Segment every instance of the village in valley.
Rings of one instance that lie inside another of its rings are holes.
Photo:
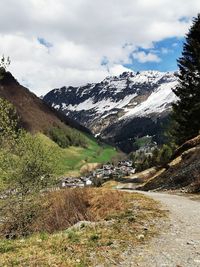
[[[102,165],[102,167],[94,170],[94,171],[88,173],[87,175],[78,177],[64,177],[60,180],[59,184],[60,188],[65,188],[67,187],[72,188],[79,187],[96,186],[100,186],[105,182],[109,180],[118,180],[125,177],[133,175],[135,172],[135,168],[133,168],[133,162],[130,160],[122,160],[124,161],[119,161],[117,164],[109,163]]]

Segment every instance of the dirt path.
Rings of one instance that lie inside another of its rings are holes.
[[[162,193],[146,192],[140,192],[156,200],[160,201],[163,206],[163,208],[169,210],[169,221],[160,225],[161,234],[157,237],[153,238],[151,242],[137,249],[127,253],[126,258],[119,266],[128,266],[133,267],[137,266],[144,267],[200,267],[200,202],[192,200],[186,197]]]

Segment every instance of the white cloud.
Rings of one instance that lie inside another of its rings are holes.
[[[141,63],[152,62],[160,62],[161,60],[156,54],[149,52],[150,53],[146,53],[143,51],[139,51],[141,52],[137,52],[133,53],[133,58],[139,60],[137,61]]]
[[[10,69],[19,81],[26,85],[39,95],[44,93],[53,88],[65,85],[78,85],[87,82],[99,81],[109,74],[106,66],[102,66],[101,62],[104,57],[107,57],[110,73],[118,73],[126,69],[121,65],[130,63],[130,54],[133,53],[134,57],[141,62],[154,61],[159,62],[157,54],[140,52],[136,51],[138,47],[149,48],[153,47],[153,42],[159,41],[171,37],[179,37],[184,36],[191,24],[191,17],[196,16],[200,8],[200,0],[194,0],[187,1],[179,0],[125,0],[109,0],[105,1],[99,0],[17,0],[0,0],[0,7],[1,12],[0,21],[0,54],[10,55],[12,62]],[[38,38],[43,38],[54,46],[49,48],[39,43]],[[189,22],[180,18],[189,17]]]
[[[167,54],[173,51],[173,50],[168,48],[162,47],[161,50],[162,55],[163,54]]]
[[[116,64],[109,69],[109,74],[115,76],[117,76],[123,73],[124,72],[130,71],[131,70],[121,65],[118,65]]]

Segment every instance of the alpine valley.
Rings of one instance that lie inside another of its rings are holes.
[[[140,72],[125,72],[118,76],[113,76],[105,78],[101,83],[93,83],[78,87],[64,87],[50,91],[43,99],[46,103],[55,108],[84,126],[90,129],[94,134],[100,138],[117,146],[125,152],[129,152],[138,148],[136,141],[147,136],[151,137],[151,142],[163,143],[165,138],[163,133],[169,119],[169,114],[171,110],[171,104],[176,101],[176,97],[172,90],[177,84],[178,80],[175,73],[171,72],[145,71]]]

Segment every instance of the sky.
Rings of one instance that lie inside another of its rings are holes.
[[[9,69],[19,82],[38,95],[43,95],[52,89],[64,86],[77,86],[92,82],[98,82],[110,75],[117,75],[125,71],[137,71],[148,70],[171,71],[177,70],[176,60],[180,57],[185,35],[191,26],[192,20],[200,10],[200,0],[194,0],[16,0],[0,0],[0,54],[11,57]]]

